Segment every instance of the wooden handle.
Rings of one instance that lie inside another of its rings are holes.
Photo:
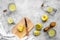
[[[26,36],[28,36],[29,35],[28,28],[26,28]]]

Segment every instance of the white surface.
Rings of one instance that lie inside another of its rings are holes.
[[[12,1],[12,0],[0,0],[0,12],[2,15],[1,15],[0,20],[2,22],[5,31],[6,31],[6,33],[8,33],[9,34],[10,32],[7,31],[10,31],[10,28],[16,24],[9,24],[7,23],[7,19],[8,17],[12,17],[13,18],[15,23],[17,23],[23,16],[26,16],[32,20],[32,22],[34,23],[34,26],[37,22],[39,22],[43,24],[43,28],[42,29],[51,23],[49,24],[51,21],[56,21],[57,23],[56,27],[54,28],[56,30],[57,33],[56,33],[56,36],[53,38],[49,38],[47,34],[43,32],[43,30],[40,31],[41,32],[41,35],[38,36],[35,36],[33,35],[33,32],[36,29],[34,28],[31,30],[31,32],[29,33],[30,34],[29,36],[31,36],[32,39],[34,37],[36,40],[60,40],[60,36],[59,36],[60,35],[60,0],[47,0],[46,4],[48,4],[50,6],[57,9],[57,13],[54,16],[52,16],[42,10],[40,5],[42,4],[42,2],[44,2],[43,0],[14,0]],[[6,16],[3,12],[4,9],[8,9],[8,5],[9,3],[14,2],[16,4],[16,11],[12,13],[9,12],[8,11]],[[41,21],[41,16],[42,16],[42,14],[47,14],[49,17],[48,21],[44,23]],[[18,40],[18,38],[15,37],[15,38],[9,40]],[[22,38],[23,40],[25,39],[25,37],[24,38]],[[4,40],[4,39],[1,39],[1,40]],[[8,16],[8,15],[10,15]],[[28,37],[28,38],[30,38]],[[16,38],[16,39],[15,38]],[[20,39],[21,40],[21,39]],[[29,40],[29,39],[28,40]]]

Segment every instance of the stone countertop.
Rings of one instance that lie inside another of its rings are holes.
[[[4,28],[7,33],[10,33],[10,31],[9,31],[11,27],[15,25],[16,24],[11,24],[11,25],[7,23],[7,18],[10,17],[12,17],[15,23],[17,23],[22,17],[27,16],[30,20],[31,18],[31,22],[32,21],[34,25],[39,22],[40,23],[44,24],[43,25],[43,28],[42,29],[48,25],[50,25],[48,24],[52,21],[56,21],[57,24],[56,27],[52,28],[56,30],[56,36],[53,38],[49,38],[47,34],[43,32],[43,30],[40,31],[41,35],[37,36],[35,36],[33,35],[33,31],[36,29],[34,27],[29,34],[31,34],[29,35],[33,37],[34,36],[36,38],[34,39],[41,40],[60,40],[60,35],[59,37],[60,33],[60,17],[59,19],[60,15],[60,0],[46,0],[46,4],[47,4],[52,7],[58,10],[57,11],[55,14],[56,15],[51,16],[51,15],[45,12],[41,9],[41,4],[45,1],[43,0],[0,0],[0,20],[2,23]],[[5,13],[7,14],[3,13],[4,8],[5,9],[8,9],[8,4],[14,2],[16,5],[16,11],[11,13],[9,11]],[[41,19],[41,17],[43,14],[47,14],[49,18],[47,21],[48,22],[43,23]],[[10,16],[8,16],[8,15],[9,15]],[[2,38],[2,40],[3,40],[3,39]]]

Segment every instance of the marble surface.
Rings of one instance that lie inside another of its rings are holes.
[[[11,29],[21,18],[25,16],[28,17],[29,19],[31,19],[32,22],[33,22],[34,26],[36,23],[42,23],[43,24],[43,27],[42,30],[39,32],[42,33],[39,36],[35,36],[33,35],[33,31],[35,30],[35,27],[30,31],[29,35],[30,34],[28,38],[28,40],[33,40],[33,39],[29,39],[31,37],[31,38],[34,38],[34,40],[60,40],[60,0],[0,0],[0,21],[3,25],[4,30],[6,31],[7,34],[10,34],[11,33]],[[56,30],[56,36],[53,38],[49,38],[47,34],[43,32],[43,28],[49,25],[50,22],[52,22],[52,21],[56,21],[57,24],[56,27],[52,28]],[[41,9],[41,4],[44,2],[45,2],[45,4],[49,5],[50,6],[54,8],[57,9],[57,12],[55,14],[53,14],[53,16],[47,13]],[[8,10],[8,5],[9,3],[12,3],[12,2],[16,4],[16,11],[11,13],[11,12]],[[47,14],[49,18],[49,19],[47,20],[47,22],[44,23],[44,22],[42,22],[41,17],[43,14]],[[7,19],[8,17],[12,17],[15,23],[15,24],[9,24],[7,23]],[[3,10],[6,9],[9,11],[5,13],[3,13]],[[6,40],[18,40],[17,38],[14,38],[14,39],[6,39]],[[24,39],[26,37],[22,38],[23,40],[27,40],[27,39]],[[1,40],[5,40],[5,39],[1,39]],[[19,40],[21,40],[20,38]]]

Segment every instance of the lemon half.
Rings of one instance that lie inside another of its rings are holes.
[[[19,25],[17,29],[18,29],[18,31],[22,32],[24,28],[24,26],[23,25]]]
[[[48,16],[45,14],[43,14],[41,19],[43,20],[41,21],[47,21],[48,20]]]
[[[16,5],[14,3],[10,3],[8,7],[10,11],[15,11],[16,9]]]
[[[37,36],[41,33],[39,31],[35,30],[34,33],[35,36]]]
[[[10,16],[7,20],[9,24],[10,22],[10,24],[13,23],[13,20]]]
[[[56,35],[56,31],[54,29],[50,29],[48,32],[48,34],[50,37],[54,37]]]
[[[37,30],[41,30],[42,28],[42,24],[41,23],[37,23],[36,26],[36,27]]]
[[[45,11],[49,12],[49,13],[53,11],[53,8],[51,7],[47,7],[47,10]]]

